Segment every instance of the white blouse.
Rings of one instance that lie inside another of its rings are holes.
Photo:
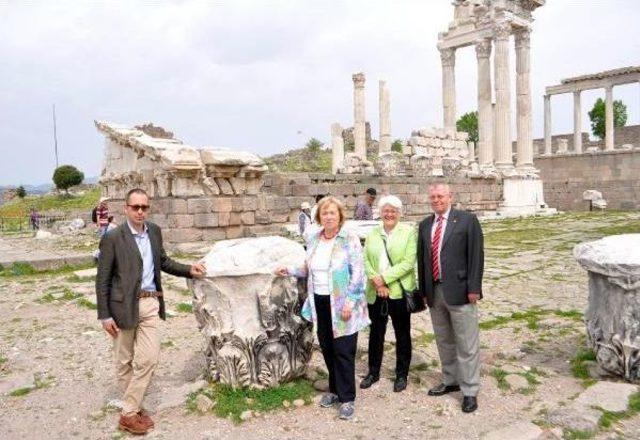
[[[329,284],[329,272],[331,260],[331,254],[335,240],[335,238],[328,240],[320,240],[314,253],[309,263],[309,268],[312,277],[314,294],[321,295],[330,295],[331,291]]]

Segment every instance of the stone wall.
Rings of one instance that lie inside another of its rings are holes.
[[[629,125],[631,126],[616,127],[614,131],[614,146],[619,147],[626,144],[630,144],[640,148],[640,125]],[[566,139],[568,142],[568,151],[573,151],[573,133],[552,135],[552,151],[554,155],[558,148],[558,139]],[[605,149],[604,140],[595,140],[591,141],[589,137],[589,132],[583,132],[582,137],[583,151],[590,147],[597,147],[603,150]],[[534,147],[534,155],[542,155],[544,152],[544,138],[533,139]],[[516,147],[517,143],[513,141],[513,151],[516,152]]]
[[[153,198],[150,220],[162,227],[164,239],[167,243],[174,243],[221,240],[249,236],[278,235],[286,223],[296,223],[300,204],[305,201],[313,203],[317,194],[337,196],[346,202],[348,218],[352,217],[356,202],[368,187],[375,187],[380,194],[389,193],[399,196],[405,206],[405,220],[421,220],[430,210],[426,188],[430,182],[441,180],[436,178],[388,177],[322,174],[293,173],[289,174],[267,174],[263,176],[264,183],[258,194],[248,195],[195,197]],[[461,178],[447,179],[451,185],[460,208],[480,213],[497,209],[502,193],[502,183],[492,179]],[[122,212],[123,200],[109,200],[111,212]]]
[[[544,183],[544,194],[546,203],[550,206],[562,210],[589,210],[589,203],[582,200],[582,192],[588,189],[594,189],[600,191],[607,202],[609,209],[624,210],[640,209],[640,150],[619,150],[610,152],[600,152],[595,154],[542,156],[535,158],[534,164],[540,171],[540,176]]]

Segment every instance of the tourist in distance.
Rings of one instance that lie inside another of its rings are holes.
[[[364,200],[359,200],[356,205],[354,213],[354,220],[373,220],[373,214],[372,207],[375,201],[377,195],[377,191],[373,188],[368,188],[365,192],[364,196]]]
[[[161,232],[158,226],[146,220],[150,206],[147,193],[141,189],[133,189],[127,193],[125,207],[126,221],[103,237],[100,244],[100,255],[96,280],[97,312],[103,328],[113,338],[117,380],[123,392],[123,407],[119,422],[119,429],[135,434],[145,434],[155,425],[142,406],[142,401],[158,361],[160,349],[160,319],[166,319],[161,280],[161,271],[188,278],[203,278],[206,269],[203,264],[184,265],[171,260],[164,251]]]
[[[321,199],[315,219],[322,227],[307,236],[307,247],[305,264],[300,267],[278,267],[275,272],[279,276],[307,277],[308,295],[300,314],[306,319],[313,322],[316,329],[319,342],[329,375],[329,392],[321,397],[320,406],[327,408],[339,404],[339,417],[346,420],[351,419],[355,411],[354,403],[356,394],[355,377],[355,360],[358,332],[370,323],[368,316],[364,291],[365,280],[362,250],[359,238],[356,234],[343,228],[345,220],[345,207],[337,198],[329,196]]]
[[[360,384],[360,388],[366,389],[379,380],[382,360],[386,328],[390,315],[395,334],[396,342],[396,362],[394,392],[403,391],[407,385],[407,379],[411,357],[410,315],[403,290],[412,291],[416,288],[415,270],[417,233],[414,227],[406,224],[399,223],[402,213],[402,201],[397,197],[392,195],[382,196],[378,204],[382,223],[374,228],[367,236],[364,249],[365,271],[367,277],[366,296],[371,324],[368,348],[368,373]]]
[[[98,232],[99,238],[102,238],[107,231],[109,223],[109,210],[106,201],[109,199],[106,197],[101,197],[98,205],[96,208],[96,223],[98,228]]]
[[[476,216],[470,213],[452,208],[452,194],[448,184],[439,183],[429,186],[429,199],[434,214],[429,215],[420,223],[418,231],[418,276],[420,292],[425,296],[429,307],[437,346],[442,368],[442,382],[427,392],[432,396],[439,396],[456,391],[463,391],[462,412],[472,412],[476,410],[480,376],[479,353],[479,329],[477,303],[482,297],[482,282],[484,262],[483,237],[481,226]]]
[[[316,216],[318,207],[318,205],[321,199],[325,197],[325,195],[319,194],[315,196],[315,203],[311,209],[310,214],[311,221],[313,224],[317,224],[316,220]]]
[[[310,213],[311,205],[307,202],[303,202],[300,208],[300,212],[298,216],[298,226],[300,235],[304,237],[306,230],[307,232],[312,223]]]

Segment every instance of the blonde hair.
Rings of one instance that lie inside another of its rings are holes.
[[[331,196],[326,196],[321,199],[318,203],[317,209],[315,215],[315,219],[316,223],[321,224],[320,216],[322,211],[325,206],[332,204],[336,206],[338,210],[340,219],[339,222],[339,227],[341,228],[346,220],[346,213],[344,204],[340,200],[335,197]]]

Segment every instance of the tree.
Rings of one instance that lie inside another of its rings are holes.
[[[456,130],[459,132],[464,132],[468,133],[469,137],[469,141],[478,143],[478,112],[477,111],[473,112],[469,112],[461,116],[456,123]]]
[[[322,142],[317,139],[312,137],[305,145],[311,152],[318,152],[324,145]]]
[[[591,127],[593,135],[601,139],[604,139],[606,132],[606,107],[605,102],[602,98],[598,98],[592,109],[588,114],[591,121]],[[614,127],[620,127],[625,126],[627,119],[627,106],[620,100],[615,100],[613,103]]]
[[[75,167],[71,165],[63,165],[55,169],[53,176],[53,181],[57,188],[61,190],[65,190],[68,195],[68,188],[73,186],[78,185],[84,180],[84,174]]]
[[[16,190],[16,195],[21,199],[23,199],[26,195],[27,194],[25,189],[24,186],[20,185]]]
[[[398,139],[394,140],[391,146],[391,151],[402,153],[403,147],[403,142],[401,139]]]

